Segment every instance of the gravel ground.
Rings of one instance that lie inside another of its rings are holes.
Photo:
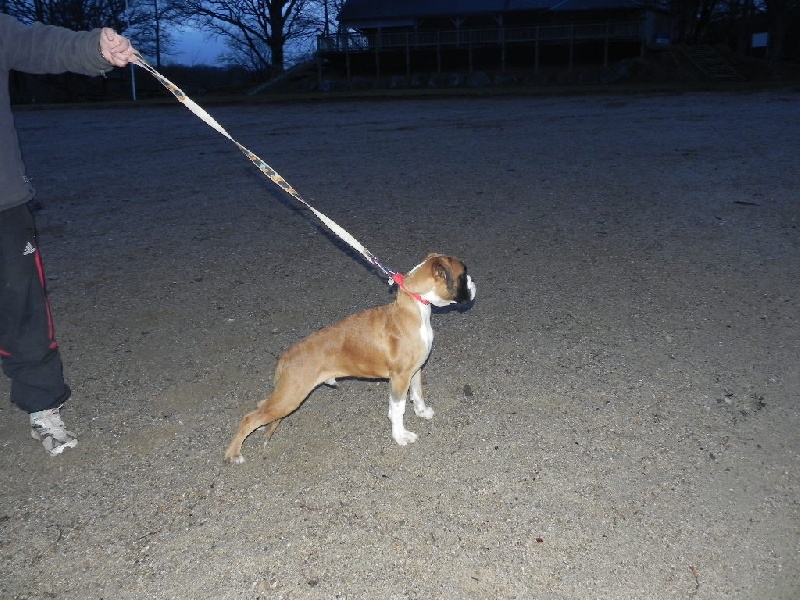
[[[345,380],[338,389],[318,388],[263,449],[258,434],[246,441],[244,466],[223,465],[222,453],[240,420],[269,390],[277,355],[301,337],[352,312],[391,301],[392,293],[376,272],[324,231],[313,217],[261,175],[234,146],[180,106],[17,111],[30,172],[47,208],[39,220],[53,308],[73,398],[63,415],[82,443],[58,458],[49,458],[29,434],[26,416],[7,402],[0,405],[0,598],[283,598],[792,599],[800,597],[799,463],[800,238],[798,92],[763,93],[430,99],[214,107],[210,111],[235,137],[270,163],[314,205],[341,224],[390,267],[404,272],[432,250],[464,259],[478,285],[477,301],[467,310],[439,310],[432,320],[437,335],[423,385],[437,416],[430,423],[407,413],[406,425],[421,438],[403,449],[389,436],[387,383]]]

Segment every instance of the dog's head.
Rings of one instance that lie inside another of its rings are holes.
[[[456,258],[439,254],[429,254],[424,261],[412,269],[405,278],[405,283],[409,290],[419,294],[423,299],[438,307],[442,307],[455,303],[467,303],[475,298],[476,286],[471,277],[467,273],[467,266]]]

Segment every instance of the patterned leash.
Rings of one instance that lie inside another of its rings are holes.
[[[331,231],[357,251],[371,264],[378,268],[389,277],[389,284],[395,283],[408,294],[424,304],[429,304],[421,296],[406,289],[403,282],[404,274],[393,271],[380,263],[376,256],[369,251],[354,237],[338,224],[312,206],[274,169],[263,160],[235,139],[206,111],[185,94],[180,88],[160,73],[145,60],[138,52],[135,56],[135,63],[148,72],[193,113],[203,121],[237,146],[242,153],[265,175],[274,183],[296,200],[313,212]]]

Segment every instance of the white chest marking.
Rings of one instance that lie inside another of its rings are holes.
[[[421,319],[419,333],[420,331],[420,338],[425,347],[425,356],[426,360],[431,350],[434,335],[430,321],[431,310],[430,306],[417,303]]]

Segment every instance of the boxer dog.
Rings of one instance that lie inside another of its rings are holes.
[[[281,356],[276,367],[273,392],[256,409],[244,416],[236,433],[225,453],[225,460],[230,463],[244,463],[241,450],[244,440],[257,428],[268,425],[265,434],[268,441],[283,418],[295,410],[319,384],[335,385],[337,378],[388,379],[390,387],[389,418],[394,439],[401,447],[417,440],[417,435],[405,429],[403,420],[407,397],[409,393],[417,416],[430,420],[435,412],[422,400],[421,369],[432,349],[433,333],[430,322],[431,305],[442,307],[456,303],[467,303],[475,298],[476,287],[463,263],[455,258],[438,254],[431,254],[399,281],[399,288],[394,302],[352,315],[301,340]]]

